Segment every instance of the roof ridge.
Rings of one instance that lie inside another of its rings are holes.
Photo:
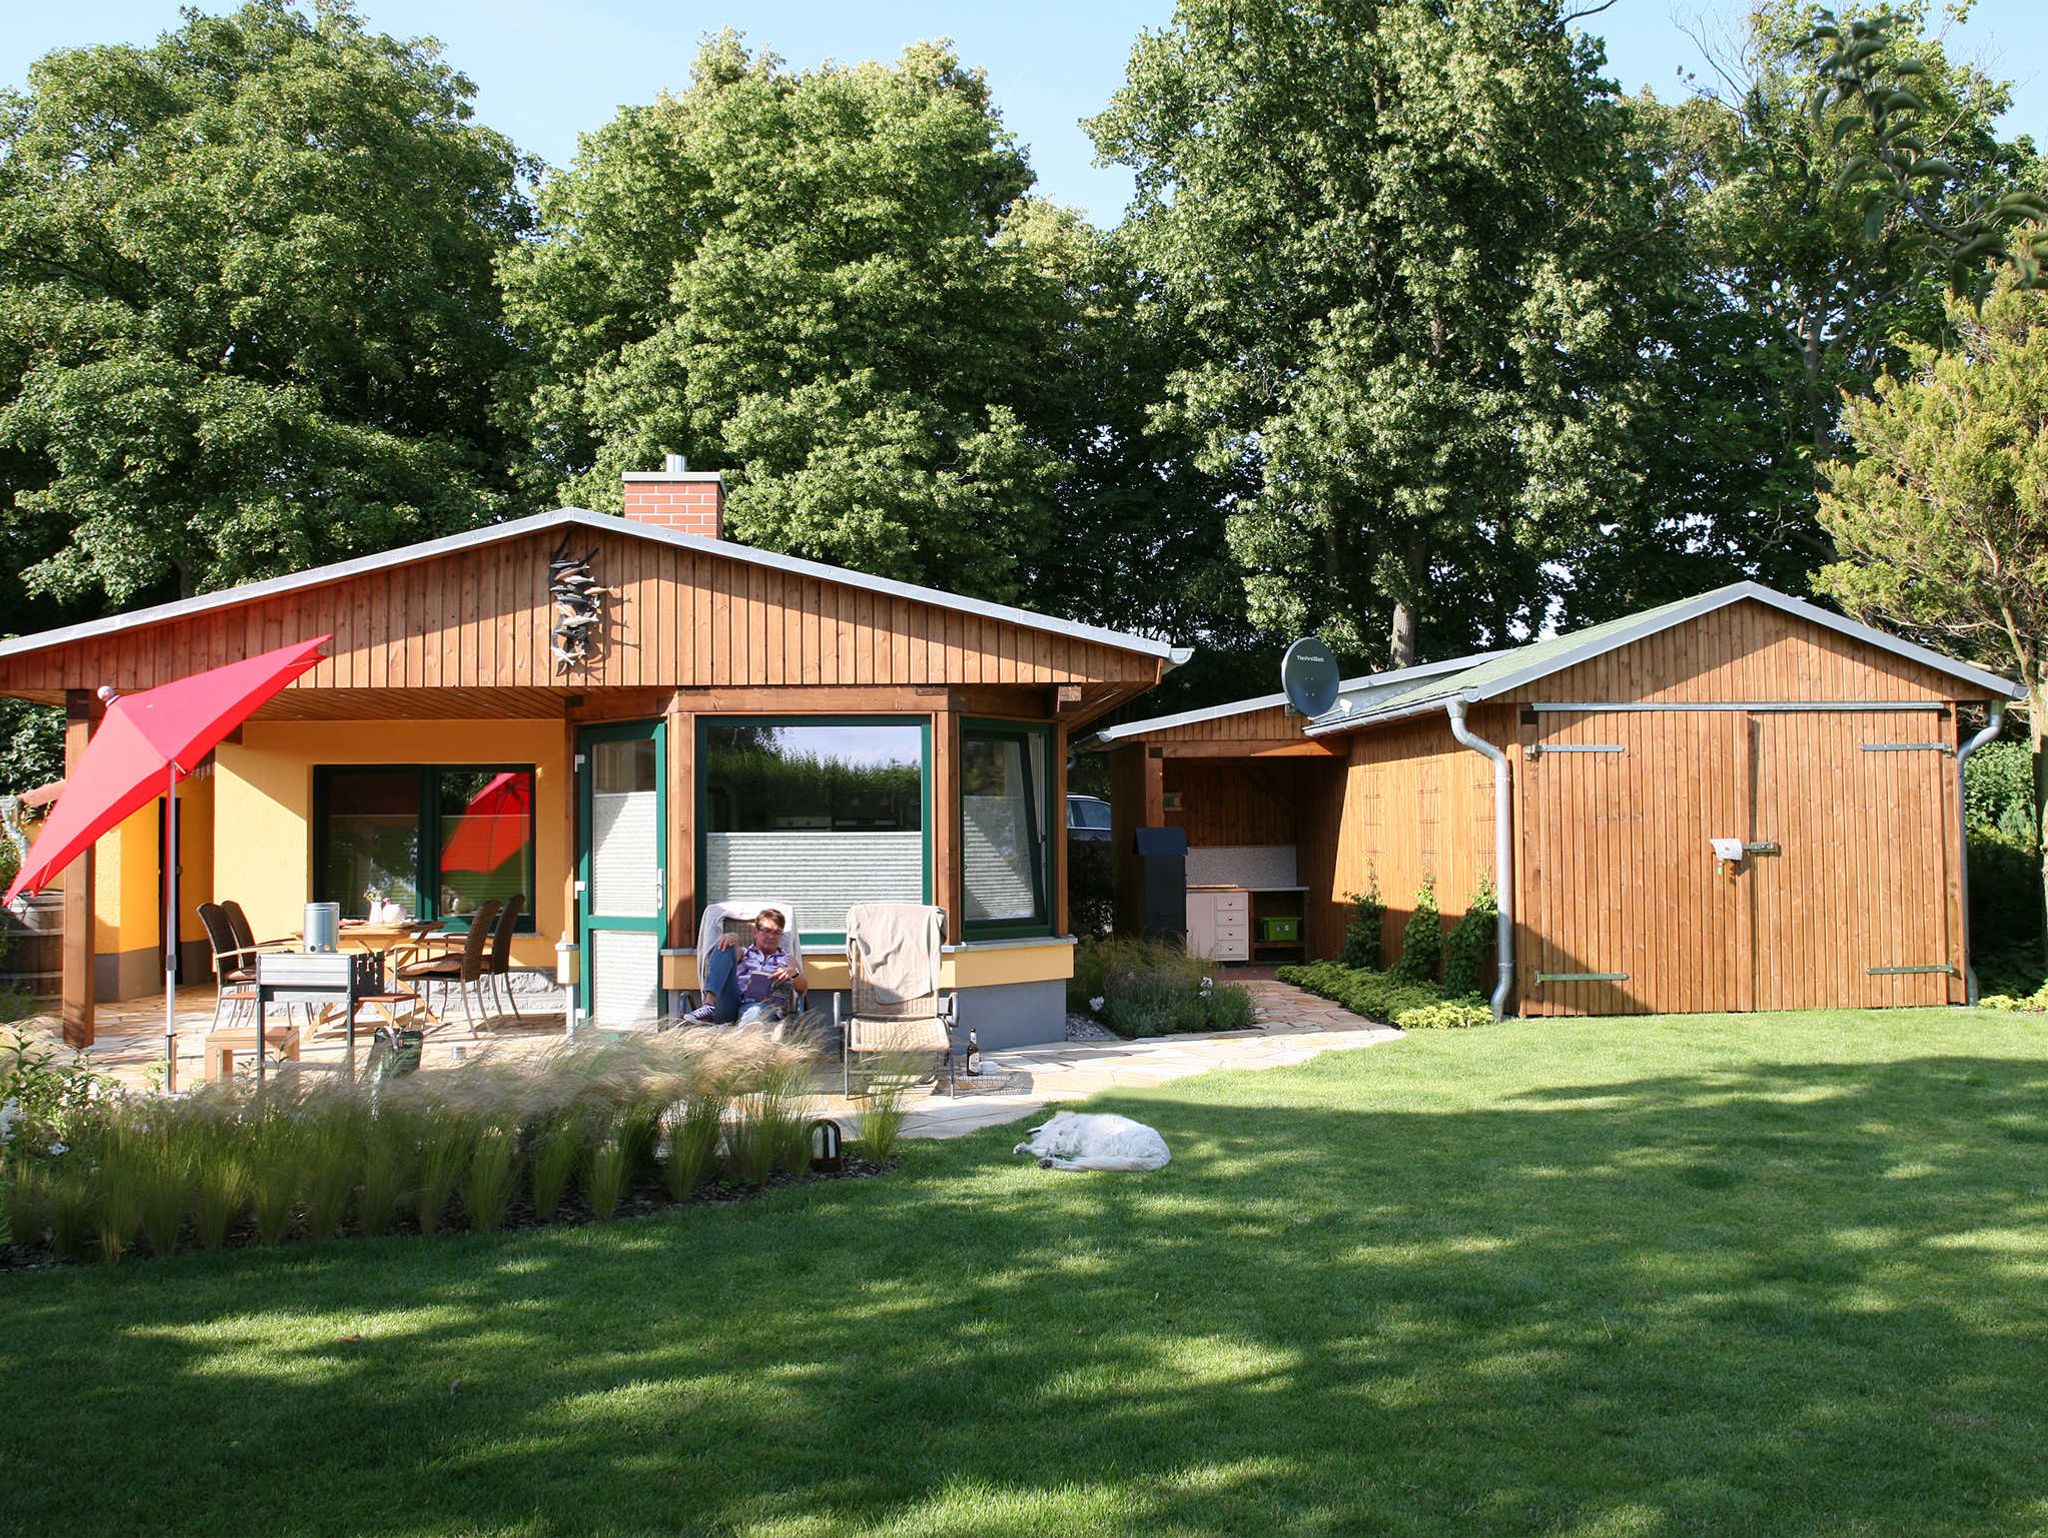
[[[101,635],[173,621],[184,616],[231,608],[328,582],[345,581],[392,564],[430,560],[499,541],[570,525],[610,529],[654,541],[920,602],[1165,659],[1170,668],[1186,661],[1193,653],[1168,641],[1071,620],[721,539],[706,538],[586,508],[559,508],[198,595],[0,641],[0,657],[20,655]]]

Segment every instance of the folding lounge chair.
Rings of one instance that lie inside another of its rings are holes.
[[[940,908],[906,904],[862,904],[849,909],[846,922],[851,1012],[842,1016],[835,994],[835,1019],[843,1033],[844,1090],[848,1098],[864,1092],[873,1079],[873,1060],[879,1058],[895,1063],[928,1055],[937,1059],[930,1078],[946,1072],[951,1089],[952,1032],[957,1020],[957,994],[941,995],[938,983],[945,914]],[[856,1060],[870,1060],[864,1075]]]

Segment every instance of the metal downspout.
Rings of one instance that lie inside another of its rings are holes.
[[[1467,702],[1454,698],[1445,702],[1452,734],[1459,743],[1489,758],[1493,762],[1494,778],[1498,980],[1490,998],[1494,1019],[1503,1019],[1514,976],[1513,935],[1513,856],[1509,761],[1503,750],[1471,733],[1466,724]]]
[[[1966,1002],[1974,1006],[1979,1000],[1979,983],[1969,954],[1969,856],[1967,804],[1964,786],[1964,767],[1971,754],[1997,737],[2002,729],[2004,714],[2003,703],[1992,703],[1988,725],[1958,749],[1956,767],[1956,788],[1960,845],[1961,947],[1966,989]]]

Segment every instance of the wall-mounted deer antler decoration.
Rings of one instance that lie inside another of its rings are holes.
[[[604,626],[604,603],[614,590],[598,585],[589,570],[597,547],[578,557],[569,554],[566,534],[549,558],[549,592],[559,611],[552,633],[552,654],[557,674],[591,664]]]

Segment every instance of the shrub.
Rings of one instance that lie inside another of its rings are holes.
[[[1376,969],[1380,965],[1384,931],[1385,905],[1379,890],[1376,871],[1369,874],[1366,890],[1353,893],[1351,899],[1352,911],[1339,959],[1347,966]]]
[[[0,1155],[44,1156],[53,1144],[75,1142],[116,1097],[116,1081],[94,1070],[84,1052],[74,1049],[69,1060],[60,1062],[56,1046],[48,1040],[19,1031],[0,1031],[0,1107],[6,1108],[0,1119]]]
[[[1332,1000],[1361,1016],[1390,1023],[1403,1011],[1427,1007],[1442,1002],[1442,991],[1434,985],[1400,978],[1391,973],[1354,968],[1327,961],[1301,966],[1282,966],[1277,973],[1280,979]]]
[[[1213,964],[1178,947],[1157,942],[1116,939],[1083,942],[1076,955],[1075,976],[1068,988],[1070,1008],[1087,1009],[1113,1031],[1130,1038],[1179,1033],[1223,1031],[1248,1028],[1255,1022],[1255,1006],[1244,987],[1216,982]]]
[[[1965,818],[1973,828],[1983,826],[2031,849],[2038,843],[2034,817],[2034,788],[2032,752],[2023,742],[1993,742],[1973,753],[1964,767]]]
[[[2041,867],[2034,850],[2023,840],[1987,827],[1973,826],[1968,832],[1970,936],[1973,951],[1981,956],[2002,952],[2010,948],[2041,948],[2044,909]]]
[[[1408,981],[1429,982],[1437,978],[1442,966],[1443,936],[1433,877],[1426,877],[1417,892],[1414,909],[1404,930],[1401,953],[1391,970],[1392,975]]]
[[[1402,1030],[1461,1028],[1492,1024],[1493,1020],[1490,1006],[1473,1002],[1468,999],[1457,999],[1403,1009],[1397,1014],[1392,1023]]]
[[[1459,920],[1443,939],[1444,991],[1448,996],[1455,997],[1485,992],[1487,967],[1495,947],[1498,910],[1496,893],[1490,880],[1484,880]]]

